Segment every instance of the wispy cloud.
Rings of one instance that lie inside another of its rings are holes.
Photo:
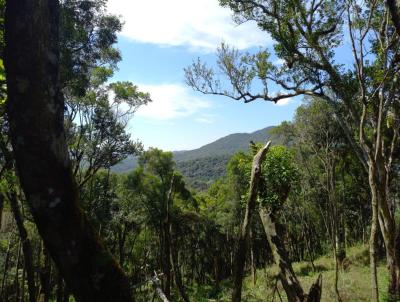
[[[139,42],[171,46],[184,46],[198,50],[212,51],[223,41],[240,49],[243,49],[254,46],[264,46],[272,41],[267,34],[258,29],[255,23],[248,22],[238,26],[232,21],[230,9],[220,7],[217,0],[155,0],[151,1],[133,0],[110,0],[108,5],[110,12],[120,15],[125,23],[122,33],[125,36]]]
[[[201,114],[199,117],[195,118],[195,120],[197,123],[206,124],[212,124],[214,123],[215,115],[213,114]]]
[[[191,94],[191,90],[183,85],[177,84],[144,85],[139,84],[140,89],[143,91],[149,92],[153,101],[147,105],[139,108],[136,115],[151,120],[161,120],[165,121],[194,115],[200,111],[211,107],[211,104],[207,101]]]

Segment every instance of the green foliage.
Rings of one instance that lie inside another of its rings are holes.
[[[121,30],[122,25],[119,19],[115,16],[109,15],[106,11],[106,0],[97,1],[93,0],[84,1],[74,0],[63,0],[61,3],[60,28],[61,72],[61,81],[66,89],[68,90],[70,95],[83,96],[90,85],[91,79],[92,69],[98,66],[102,66],[107,69],[111,70],[115,69],[117,62],[121,60],[120,52],[113,46],[117,41],[117,33]]]
[[[292,152],[283,146],[272,146],[270,149],[262,166],[262,181],[260,184],[260,201],[261,205],[270,209],[273,211],[281,209],[289,194],[291,188],[295,185],[299,178],[299,174],[293,162],[294,157]]]
[[[223,155],[219,156],[211,156],[188,160],[182,161],[177,161],[176,166],[177,170],[185,176],[185,180],[190,187],[197,190],[202,191],[206,190],[211,184],[219,178],[223,177],[226,172],[226,165],[229,159],[230,155]]]

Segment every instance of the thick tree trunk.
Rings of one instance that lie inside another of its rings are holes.
[[[400,4],[399,0],[387,0],[387,5],[388,5],[392,21],[396,29],[398,35],[400,36],[400,15],[399,10]]]
[[[258,194],[258,187],[259,179],[261,175],[261,165],[268,151],[271,142],[269,142],[254,156],[251,174],[250,191],[249,198],[247,203],[246,208],[244,219],[239,237],[237,250],[235,255],[234,266],[234,286],[232,296],[232,302],[241,302],[242,282],[244,272],[245,260],[247,252],[247,247],[251,222],[252,217],[256,206],[256,202]]]
[[[373,219],[371,229],[371,235],[370,248],[372,253],[372,240],[373,232],[377,232],[378,222],[385,245],[387,265],[389,276],[389,285],[388,292],[390,301],[396,301],[400,300],[400,252],[397,245],[398,232],[394,215],[390,207],[390,203],[388,199],[388,179],[387,171],[383,163],[383,159],[379,153],[374,160],[368,160],[369,170],[369,183],[371,191],[373,213]],[[371,263],[371,270],[373,269]],[[375,283],[378,281],[372,281]]]
[[[72,174],[63,125],[64,103],[59,81],[59,38],[58,34],[59,22],[59,4],[57,0],[8,0],[6,7],[6,55],[5,59],[8,99],[7,113],[10,124],[10,134],[20,182],[23,189],[39,232],[48,250],[77,301],[132,301],[129,281],[96,234],[79,205],[79,196],[76,184]]]
[[[17,197],[15,192],[9,192],[9,198],[11,209],[12,210],[22,244],[23,253],[24,257],[24,267],[26,271],[27,277],[28,288],[29,296],[29,302],[35,302],[36,293],[34,275],[33,257],[32,246],[25,227],[23,223],[23,219],[21,213],[18,203]]]

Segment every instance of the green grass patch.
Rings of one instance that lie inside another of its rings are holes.
[[[340,271],[338,285],[340,294],[343,302],[353,302],[370,301],[371,293],[371,279],[370,275],[368,246],[360,246],[351,247],[347,251],[347,257],[344,263],[345,268]],[[334,288],[335,273],[334,266],[334,261],[332,255],[327,255],[314,261],[315,272],[310,262],[301,262],[293,264],[294,269],[304,289],[308,291],[311,285],[317,278],[319,274],[322,274],[323,282],[322,297],[321,301],[326,302],[336,301],[336,296]],[[274,288],[276,283],[277,267],[273,266],[265,269],[258,269],[255,285],[251,276],[247,276],[243,282],[242,302],[271,302],[275,293],[275,301],[280,301],[278,295],[279,293],[283,301],[287,301],[285,293],[278,282],[277,290],[274,294]],[[229,281],[225,281],[221,286],[221,291],[210,297],[210,291],[213,288],[202,288],[192,292],[192,301],[204,302],[209,301],[227,302],[231,300],[232,285]],[[382,261],[378,267],[378,278],[381,301],[385,301],[388,282],[388,276],[386,266]]]

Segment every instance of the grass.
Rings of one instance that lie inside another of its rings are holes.
[[[344,262],[344,269],[340,272],[338,285],[341,298],[343,302],[353,302],[370,301],[371,294],[368,246],[356,246],[347,250],[347,257]],[[315,260],[316,273],[314,272],[310,263],[306,262],[293,263],[294,270],[306,292],[311,285],[317,278],[319,274],[322,274],[322,297],[321,301],[327,302],[336,301],[336,297],[334,287],[335,272],[334,267],[334,262],[331,256],[325,256]],[[268,267],[270,268],[258,270],[255,286],[251,277],[249,276],[244,279],[243,284],[242,302],[269,302],[273,301],[273,290],[276,280],[277,267]],[[231,289],[231,283],[227,281],[222,284],[223,290],[219,293],[218,297],[212,297],[206,288],[199,289],[193,292],[192,301],[204,302],[207,301],[217,301],[221,302],[230,301]],[[387,271],[384,263],[380,263],[378,267],[378,277],[381,301],[385,301],[386,292],[388,284]],[[283,301],[286,301],[285,293],[279,284],[278,289]],[[275,294],[275,301],[280,301],[276,292]]]

